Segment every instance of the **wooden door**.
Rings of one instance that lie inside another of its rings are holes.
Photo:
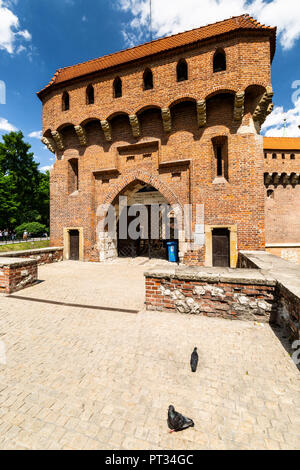
[[[70,238],[70,255],[69,259],[72,260],[79,260],[79,231],[77,230],[70,230],[69,234]]]
[[[220,267],[230,267],[230,233],[228,229],[214,229],[212,233],[212,240],[213,262],[213,266]]]

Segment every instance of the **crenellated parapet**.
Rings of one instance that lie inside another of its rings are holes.
[[[280,185],[285,186],[290,185],[294,186],[300,184],[300,174],[293,173],[289,174],[285,173],[279,173],[273,172],[275,173],[265,173],[264,176],[264,183],[267,188],[270,186],[274,186],[276,187]]]
[[[83,127],[79,125],[78,126],[74,126],[75,131],[78,137],[80,145],[82,146],[86,146],[87,144],[87,138],[86,133]]]

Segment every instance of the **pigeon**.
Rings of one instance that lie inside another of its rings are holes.
[[[190,363],[192,372],[196,372],[198,363],[198,359],[199,359],[197,351],[197,347],[195,347],[191,356],[191,358]]]
[[[168,409],[168,426],[171,430],[170,433],[175,432],[173,431],[177,432],[186,429],[190,427],[194,427],[194,423],[192,419],[187,418],[178,412],[176,412],[174,406],[170,405]]]

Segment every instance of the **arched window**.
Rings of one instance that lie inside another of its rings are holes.
[[[213,69],[214,73],[227,70],[226,69],[226,55],[224,51],[225,50],[217,50],[215,53],[213,61]]]
[[[179,82],[183,81],[188,80],[188,67],[187,63],[185,59],[181,59],[178,63],[177,66],[177,81]]]
[[[295,154],[291,154],[290,157],[291,160],[295,160]]]
[[[68,92],[64,92],[62,98],[62,110],[65,111],[69,110],[70,108],[70,99],[69,94]]]
[[[86,90],[86,102],[88,105],[93,104],[94,104],[94,87],[91,85],[89,85]]]
[[[282,159],[285,159],[285,153],[282,153]]]
[[[143,75],[144,90],[148,90],[153,89],[153,75],[151,70],[150,69],[146,69]]]
[[[121,77],[116,77],[114,81],[113,87],[114,89],[114,98],[117,98],[122,97],[122,82],[120,78]]]
[[[272,154],[272,159],[277,159],[277,154],[275,153]]]

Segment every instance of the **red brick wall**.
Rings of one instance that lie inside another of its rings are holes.
[[[187,204],[205,204],[205,223],[212,225],[237,225],[238,235],[238,249],[262,249],[264,245],[264,197],[263,174],[264,168],[262,138],[251,132],[241,135],[237,132],[242,123],[233,121],[234,93],[253,85],[270,86],[270,47],[268,39],[249,36],[219,43],[162,55],[158,58],[124,67],[114,72],[104,73],[93,81],[95,88],[95,105],[85,105],[85,90],[90,81],[82,80],[65,87],[70,92],[70,111],[61,112],[61,100],[63,89],[50,92],[43,104],[43,128],[46,135],[49,130],[61,130],[65,151],[58,151],[57,160],[51,175],[51,246],[63,245],[63,227],[83,227],[85,260],[97,259],[96,238],[96,210],[99,204],[113,201],[118,192],[135,179],[139,179],[153,185],[172,203]],[[228,136],[228,183],[215,183],[216,167],[212,138],[219,136]],[[159,142],[158,152],[152,151],[152,157],[145,158],[139,149],[131,148],[134,159],[129,160],[117,150],[119,146],[155,140]],[[214,74],[211,66],[215,49],[220,46],[225,49],[227,56],[227,71]],[[68,159],[79,158],[79,191],[69,195],[70,176]],[[207,98],[207,125],[202,129],[198,128],[195,100]],[[185,57],[189,67],[189,81],[176,83],[176,64],[181,57]],[[160,109],[171,105],[172,133],[164,133]],[[154,90],[142,90],[142,75],[146,66],[152,68],[154,79]],[[140,139],[134,139],[127,114],[138,112],[141,131]],[[63,127],[69,125],[85,124],[88,145],[81,148],[73,127]],[[258,96],[246,93],[246,112],[242,125],[247,126]],[[123,81],[123,98],[112,99],[112,83],[116,75],[120,75]],[[113,139],[111,143],[106,141],[98,119],[110,119]],[[184,167],[159,168],[158,162],[189,159],[191,164]],[[119,175],[94,176],[92,171],[118,167]]]
[[[207,316],[233,319],[256,320],[262,322],[268,322],[272,314],[276,311],[275,293],[275,286],[243,284],[238,281],[235,283],[229,283],[219,282],[211,283],[177,279],[160,279],[152,277],[146,275],[146,306],[148,310],[157,310],[176,311],[187,314],[199,314]]]
[[[0,254],[0,261],[1,263],[1,258],[5,257],[12,258],[26,258],[35,259],[38,265],[49,264],[63,260],[63,248],[58,248],[53,250],[45,249],[30,250],[15,252],[5,252]]]
[[[25,263],[26,264],[19,263],[16,265],[10,265],[0,267],[0,292],[4,292],[8,294],[21,290],[24,288],[34,284],[38,279],[37,266],[36,262],[29,265]]]

